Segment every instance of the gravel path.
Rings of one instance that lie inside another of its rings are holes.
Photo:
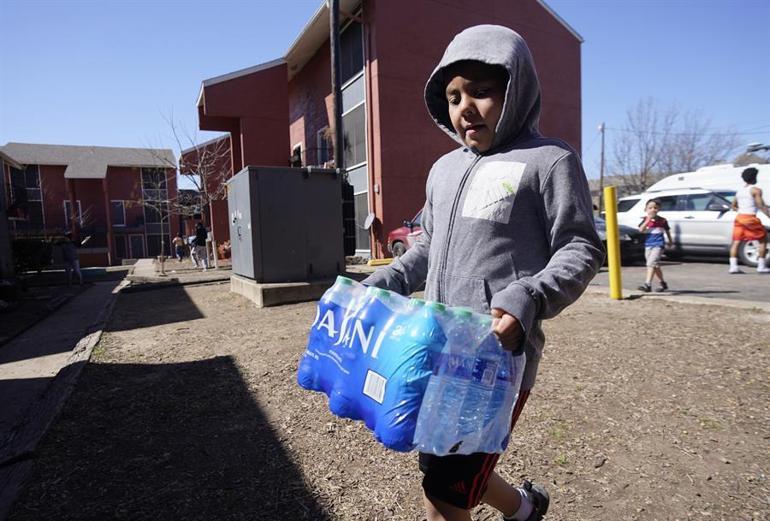
[[[121,295],[110,325],[65,409],[41,445],[29,484],[10,517],[14,520],[66,519],[241,520],[423,520],[416,455],[390,452],[378,445],[362,424],[335,418],[327,410],[325,397],[302,390],[295,383],[296,367],[314,311],[313,303],[257,309],[223,285],[207,285]],[[526,477],[546,484],[554,500],[547,520],[770,520],[770,492],[767,481],[769,428],[768,337],[770,315],[759,312],[649,300],[613,302],[599,295],[587,295],[546,326],[546,355],[537,385],[498,470],[513,481]],[[480,506],[473,519],[497,520],[495,512]]]

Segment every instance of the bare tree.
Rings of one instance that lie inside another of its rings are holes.
[[[637,191],[644,191],[659,168],[666,148],[678,116],[676,109],[662,110],[658,108],[657,101],[652,98],[647,98],[638,102],[635,107],[627,111],[624,127],[619,130],[614,141],[612,169],[616,175],[622,175],[625,182],[625,189]]]
[[[669,175],[674,173],[694,171],[703,166],[715,164],[726,161],[730,154],[739,144],[738,135],[729,131],[715,133],[710,129],[711,121],[699,112],[688,111],[681,116],[676,133],[672,134],[664,148],[661,163],[660,174]]]
[[[176,146],[178,158],[178,163],[156,149],[149,149],[155,161],[162,163],[176,176],[177,168],[179,172],[194,188],[197,193],[192,197],[186,192],[178,190],[172,198],[164,187],[168,186],[169,179],[156,179],[159,186],[150,188],[151,192],[143,191],[142,205],[155,210],[166,221],[171,214],[190,218],[199,213],[210,218],[203,220],[210,223],[211,202],[226,198],[225,182],[232,176],[230,136],[225,135],[210,141],[201,143],[194,134],[190,134],[179,126],[171,117],[164,117]]]
[[[693,171],[700,167],[725,161],[738,144],[738,135],[730,131],[713,132],[710,128],[710,120],[700,112],[692,111],[681,112],[674,104],[664,108],[653,97],[641,100],[631,109],[627,111],[626,120],[622,128],[618,129],[614,138],[612,171],[623,180],[623,187],[629,192],[641,192],[660,178],[674,173]]]

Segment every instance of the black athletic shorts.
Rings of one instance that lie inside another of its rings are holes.
[[[440,500],[462,509],[470,509],[478,505],[486,490],[489,477],[499,458],[500,454],[475,453],[468,455],[459,455],[437,456],[425,453],[419,453],[419,466],[424,475],[422,485],[425,492],[428,497]],[[530,390],[520,392],[512,414],[511,428],[512,430],[528,398]]]

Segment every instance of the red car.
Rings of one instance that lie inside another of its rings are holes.
[[[417,213],[412,220],[408,220],[404,221],[403,226],[390,231],[387,238],[388,249],[394,257],[398,257],[404,254],[408,248],[412,245],[417,235],[421,234],[421,226],[420,224],[422,209]]]

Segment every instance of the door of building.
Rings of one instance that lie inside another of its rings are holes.
[[[130,250],[131,258],[136,259],[145,258],[145,252],[144,235],[135,234],[129,236]]]

